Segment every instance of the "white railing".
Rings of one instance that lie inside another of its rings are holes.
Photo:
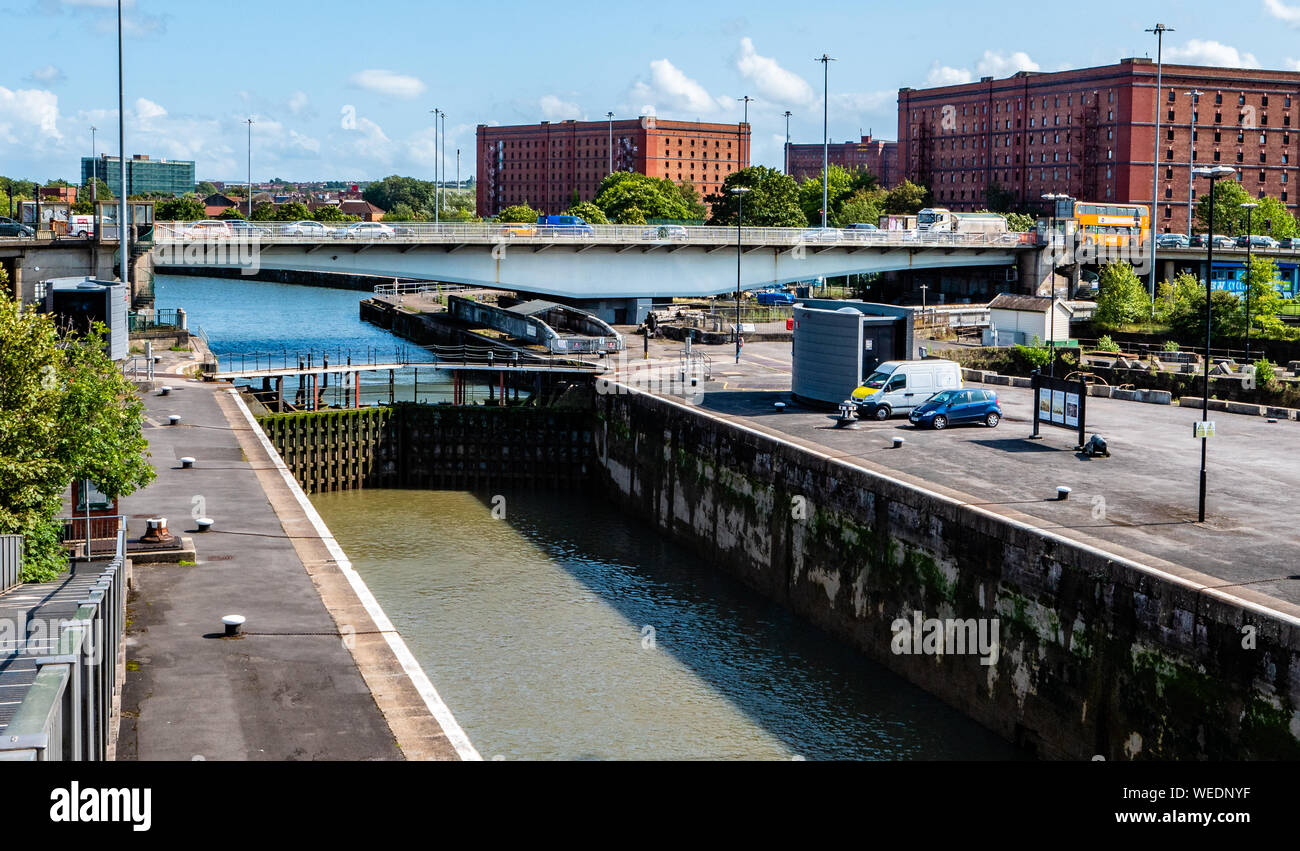
[[[802,246],[812,251],[835,247],[922,247],[943,246],[1008,248],[1038,243],[1035,233],[971,234],[906,231],[861,231],[840,229],[743,227],[707,226],[603,225],[573,227],[485,222],[465,223],[380,223],[326,224],[320,228],[282,222],[247,222],[229,228],[185,222],[159,222],[154,225],[155,244],[241,241],[262,244],[295,244],[392,242],[398,244],[423,243],[536,244],[553,243],[577,245],[599,243],[658,245],[667,247],[689,245],[735,245],[738,237],[742,246]]]

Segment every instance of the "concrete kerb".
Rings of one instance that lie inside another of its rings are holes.
[[[1206,407],[1211,411],[1246,415],[1251,416],[1263,416],[1283,420],[1300,420],[1300,409],[1296,409],[1238,402],[1227,400],[1210,399]],[[1179,398],[1179,407],[1201,408],[1204,402],[1203,397],[1189,397],[1185,396]]]
[[[376,599],[353,567],[342,549],[250,412],[236,388],[229,388],[230,397],[275,467],[362,605],[379,630],[404,671],[460,758],[467,761],[482,761],[481,756],[458,723]]]
[[[1088,388],[1088,396],[1163,405],[1172,405],[1172,394],[1168,391],[1149,389],[1118,389],[1106,385],[1094,384]],[[1013,376],[1004,376],[990,371],[962,368],[963,379],[968,382],[1024,388],[1033,387],[1031,378]]]
[[[1274,619],[1292,631],[1288,642],[1300,648],[1300,610],[1292,614],[1224,590],[1222,581],[1194,570],[1171,564],[1169,570],[1158,568],[1109,551],[1095,545],[1051,531],[1003,513],[995,512],[973,502],[908,482],[885,473],[788,440],[782,435],[775,434],[655,394],[646,394],[658,403],[670,406],[697,416],[707,417],[722,425],[783,446],[790,450],[810,453],[824,462],[867,474],[895,492],[913,494],[920,499],[933,500],[946,507],[953,516],[962,511],[969,512],[982,523],[994,523],[1010,526],[1016,534],[1031,535],[1047,539],[1063,547],[1078,551],[1079,555],[1101,560],[1112,568],[1160,581],[1193,595],[1206,595],[1233,609],[1248,611],[1260,616]],[[621,386],[627,394],[638,391],[612,380],[610,386]],[[1241,620],[1239,615],[1222,620]]]

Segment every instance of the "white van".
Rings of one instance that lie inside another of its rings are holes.
[[[88,239],[94,236],[94,216],[89,214],[74,214],[69,217],[68,224],[68,236]]]
[[[962,387],[961,367],[957,362],[941,359],[925,359],[912,361],[883,361],[868,379],[852,392],[852,401],[857,404],[859,417],[884,420],[895,414],[905,414],[940,391]]]

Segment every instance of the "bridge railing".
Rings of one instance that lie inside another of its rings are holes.
[[[161,245],[198,242],[209,243],[244,241],[265,244],[288,243],[318,244],[323,241],[340,244],[381,242],[410,243],[565,244],[616,243],[666,247],[692,245],[734,245],[738,239],[743,247],[779,246],[784,247],[804,246],[809,249],[884,246],[919,247],[949,246],[1005,248],[1036,244],[1036,233],[972,234],[908,231],[868,231],[810,228],[743,227],[713,226],[601,225],[572,228],[527,224],[507,224],[490,222],[456,223],[358,223],[311,228],[293,223],[271,222],[251,222],[234,229],[190,222],[159,222],[154,224],[154,242]]]

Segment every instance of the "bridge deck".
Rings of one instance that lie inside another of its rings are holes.
[[[503,357],[492,361],[480,360],[450,361],[399,361],[383,363],[335,364],[306,367],[274,367],[227,370],[210,373],[213,380],[225,380],[332,375],[404,370],[413,368],[422,369],[494,372],[502,371],[589,374],[602,374],[610,369],[602,363],[567,360],[547,360],[512,362],[509,358]]]

